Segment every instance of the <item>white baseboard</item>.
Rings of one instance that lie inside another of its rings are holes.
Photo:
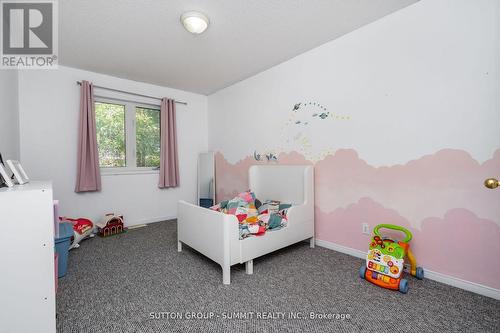
[[[315,241],[316,245],[330,249],[336,251],[356,257],[362,259],[366,259],[366,252],[364,251],[359,250],[347,247],[334,243],[327,241],[316,239]]]
[[[425,278],[449,285],[455,287],[476,293],[485,296],[500,300],[500,290],[490,287],[461,279],[430,270],[426,270],[424,266]],[[315,243],[319,246],[356,257],[362,259],[366,259],[366,252],[337,244],[327,241],[316,239]]]
[[[149,225],[147,224],[138,224],[134,225],[129,225],[127,228],[127,230],[131,230],[138,229],[143,227],[147,227]]]
[[[175,219],[178,218],[175,216],[166,216],[162,217],[159,217],[146,219],[142,220],[132,221],[131,222],[126,220],[125,223],[125,227],[132,227],[134,226],[146,224],[158,222]]]

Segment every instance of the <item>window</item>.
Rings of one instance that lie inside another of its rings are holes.
[[[103,173],[123,173],[147,171],[158,169],[160,165],[160,109],[153,107],[131,102],[121,102],[116,100],[99,98],[95,103],[96,127],[100,166]]]
[[[137,167],[160,167],[160,114],[159,110],[137,107],[135,112],[136,126],[136,163]]]
[[[96,102],[95,106],[96,124],[100,166],[103,167],[126,167],[125,135],[125,106],[116,104],[104,103]]]

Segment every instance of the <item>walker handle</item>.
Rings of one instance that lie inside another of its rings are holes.
[[[405,233],[405,239],[401,242],[408,243],[412,238],[412,234],[410,231],[403,227],[395,225],[389,224],[379,224],[373,229],[373,233],[377,236],[381,237],[380,232],[379,234],[379,229],[383,228],[388,229],[399,231]]]

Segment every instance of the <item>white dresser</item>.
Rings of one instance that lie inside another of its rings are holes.
[[[31,332],[56,332],[55,304],[54,255],[54,222],[52,186],[50,182],[32,182],[27,184],[10,188],[0,188],[0,333]]]

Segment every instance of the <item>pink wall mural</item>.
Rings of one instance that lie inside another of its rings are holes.
[[[409,228],[413,233],[412,247],[420,265],[427,269],[495,288],[500,289],[500,265],[495,264],[500,256],[500,191],[487,190],[482,184],[484,178],[500,174],[500,149],[495,152],[490,160],[479,163],[463,150],[445,149],[401,165],[375,167],[368,164],[359,157],[356,151],[349,149],[342,149],[315,163],[316,238],[363,251],[367,249],[369,237],[361,233],[361,223],[368,223],[371,228],[380,223],[393,223]],[[217,200],[227,199],[248,188],[248,167],[254,164],[266,164],[249,156],[233,164],[227,162],[222,153],[216,153]],[[313,164],[298,152],[279,154],[278,164]]]

